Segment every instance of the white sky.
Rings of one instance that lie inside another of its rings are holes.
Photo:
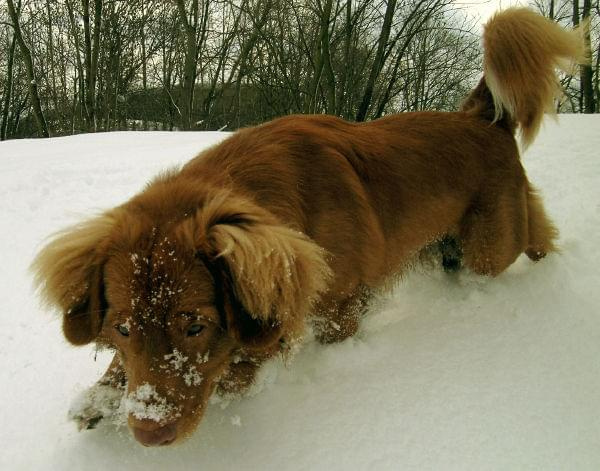
[[[528,2],[525,0],[455,0],[456,5],[464,6],[473,16],[477,18],[479,23],[483,23],[497,10],[519,5],[523,6],[527,6]]]

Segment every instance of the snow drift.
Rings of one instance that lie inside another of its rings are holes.
[[[96,469],[100,466],[118,469],[345,469],[600,469],[600,254],[600,118],[596,116],[561,116],[558,124],[550,122],[522,159],[532,182],[540,188],[548,212],[560,230],[562,254],[553,254],[535,265],[523,257],[495,280],[464,273],[450,277],[437,270],[420,269],[406,275],[393,292],[377,301],[356,337],[331,347],[309,342],[292,362],[272,361],[265,366],[248,396],[229,400],[215,398],[195,435],[181,446],[147,450],[137,444],[126,429],[107,423],[92,431],[79,432],[67,418],[70,402],[100,376],[110,360],[110,353],[71,347],[61,338],[59,318],[42,310],[32,291],[27,266],[47,235],[96,211],[118,204],[137,192],[159,170],[186,161],[203,148],[227,136],[223,133],[111,133],[42,140],[9,141],[0,144],[3,262],[0,266],[0,407],[1,469]]]

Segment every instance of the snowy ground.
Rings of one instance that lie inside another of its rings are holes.
[[[274,361],[264,369],[254,395],[230,402],[213,404],[193,438],[177,448],[145,449],[131,438],[127,430],[108,426],[81,433],[65,418],[72,397],[95,381],[109,362],[106,353],[94,358],[93,348],[71,348],[61,337],[59,319],[41,310],[33,295],[27,266],[46,235],[98,209],[111,207],[132,195],[161,168],[187,160],[203,147],[224,137],[220,133],[114,133],[41,140],[11,141],[0,144],[0,189],[3,259],[0,270],[0,469],[204,469],[208,470],[409,469],[486,469],[600,470],[600,154],[600,116],[562,116],[559,126],[550,122],[524,158],[531,180],[542,189],[547,208],[560,229],[563,253],[534,264],[523,258],[494,281],[462,273],[457,279],[426,270],[409,274],[394,292],[375,306],[357,338],[327,348],[310,342],[289,366]]]

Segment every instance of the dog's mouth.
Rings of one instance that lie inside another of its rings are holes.
[[[155,403],[151,401],[144,404],[141,412],[137,409],[129,410],[127,422],[134,438],[141,444],[147,447],[153,447],[170,445],[189,437],[190,433],[203,415],[204,403],[193,407],[189,405],[176,405],[169,403]]]
[[[164,446],[169,445],[176,441],[177,437],[177,423],[171,423],[162,425],[153,421],[141,420],[133,420],[134,424],[131,424],[131,429],[136,440],[143,445],[149,447]]]
[[[134,438],[142,445],[148,447],[157,447],[170,445],[182,442],[189,438],[203,414],[196,415],[190,412],[190,415],[186,414],[184,418],[179,417],[168,421],[157,421],[146,419],[139,419],[131,415],[128,418],[128,425]]]
[[[144,383],[126,395],[122,400],[121,405],[127,414],[129,426],[136,440],[145,446],[161,446],[168,445],[176,441],[183,407],[172,403],[166,395],[161,395],[154,386]]]

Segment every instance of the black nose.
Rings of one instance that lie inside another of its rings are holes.
[[[151,429],[137,427],[133,426],[133,432],[136,439],[145,446],[158,446],[167,445],[173,442],[176,437],[176,426],[173,424],[166,424],[168,425],[161,426]]]

